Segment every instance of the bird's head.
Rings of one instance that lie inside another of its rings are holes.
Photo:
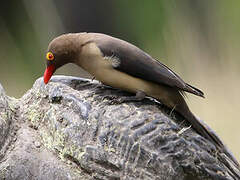
[[[54,72],[60,67],[68,63],[73,63],[76,57],[76,49],[77,49],[73,40],[74,38],[70,35],[63,35],[56,38],[50,42],[46,55],[46,64],[47,66],[44,75],[44,83],[47,84],[51,78]]]

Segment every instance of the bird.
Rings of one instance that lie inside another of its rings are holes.
[[[61,35],[53,39],[49,44],[46,55],[46,65],[47,67],[44,73],[44,83],[47,84],[56,70],[66,64],[73,63],[79,66],[90,74],[96,79],[103,83],[103,84],[135,94],[135,96],[123,97],[122,102],[127,101],[141,101],[147,96],[151,97],[159,101],[166,106],[176,111],[180,114],[190,123],[192,128],[199,134],[217,147],[219,151],[225,153],[234,163],[238,168],[239,166],[238,162],[216,134],[201,120],[194,115],[190,110],[184,98],[185,91],[204,98],[204,93],[197,88],[183,81],[178,75],[165,65],[148,54],[136,46],[126,41],[101,33],[94,33],[82,32],[80,33],[70,33]]]

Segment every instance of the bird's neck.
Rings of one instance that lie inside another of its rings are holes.
[[[81,46],[79,49],[78,56],[75,61],[74,63],[76,64],[91,74],[94,75],[96,72],[102,61],[101,60],[102,58],[100,50],[92,40],[91,42],[91,37],[83,38],[81,36]]]

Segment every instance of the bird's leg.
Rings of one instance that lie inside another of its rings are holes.
[[[143,100],[146,96],[146,94],[145,93],[141,91],[137,91],[135,96],[131,96],[127,97],[129,96],[120,97],[120,102],[124,102],[135,101],[139,101]]]
[[[146,95],[145,93],[141,91],[137,91],[135,96],[127,96],[121,97],[111,100],[111,103],[114,104],[119,104],[124,102],[139,101],[143,100],[146,96]]]

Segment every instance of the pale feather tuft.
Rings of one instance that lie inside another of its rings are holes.
[[[113,67],[116,68],[120,66],[120,62],[121,63],[119,58],[113,55],[111,56],[105,56],[104,59],[110,61]]]

